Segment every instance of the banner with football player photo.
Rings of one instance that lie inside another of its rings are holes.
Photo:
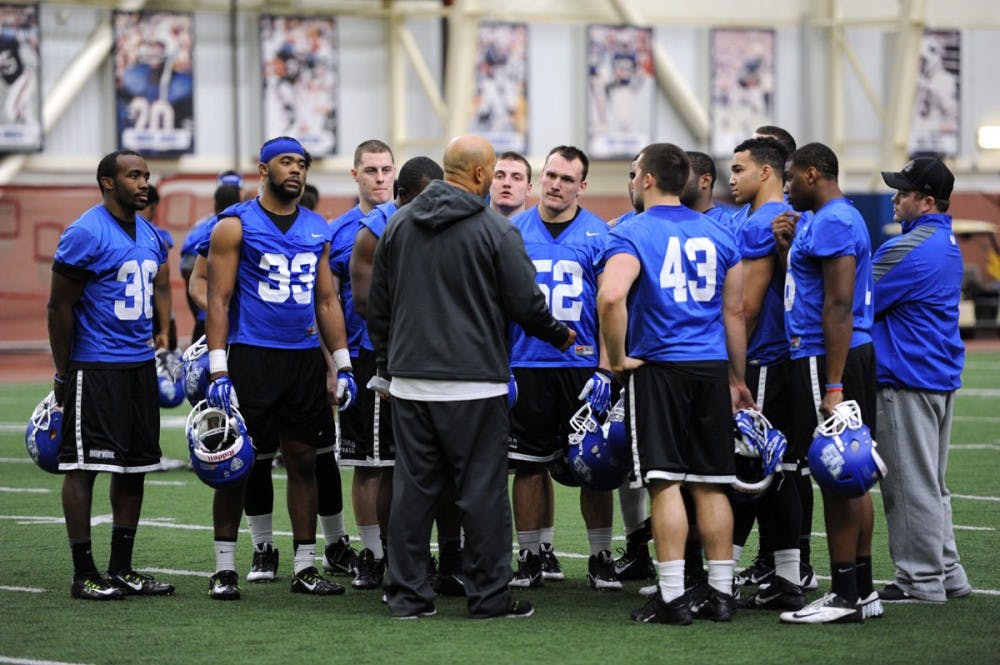
[[[653,77],[652,32],[650,28],[619,26],[589,25],[587,29],[587,151],[591,159],[630,159],[652,141],[655,92]]]
[[[43,140],[41,114],[39,20],[38,5],[18,5],[0,4],[0,108],[0,152],[22,152],[37,151],[41,149]]]
[[[274,16],[265,15],[260,17],[263,99],[263,128],[265,137],[288,135],[297,138],[312,155],[320,157],[334,154],[337,146],[339,55],[335,20],[331,18]]]
[[[527,25],[520,23],[498,23],[482,22],[479,28],[476,70],[476,92],[471,132],[481,135],[490,140],[498,154],[505,151],[526,152],[528,139],[527,124]]]
[[[114,37],[114,69],[117,104],[117,128],[120,148],[138,151],[149,157],[175,157],[194,152],[193,94],[194,90],[192,64],[193,42],[193,14],[161,11],[122,12],[116,10],[113,15]]]
[[[710,33],[711,75],[710,108],[710,153],[716,157],[731,156],[734,148],[752,135],[757,127],[772,123],[774,98],[775,48],[775,31],[766,29],[758,30],[714,29]]]
[[[960,104],[960,32],[956,30],[927,30],[922,37],[919,68],[911,120],[909,153],[932,153],[944,156],[958,155]]]

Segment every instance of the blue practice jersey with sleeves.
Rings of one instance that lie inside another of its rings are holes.
[[[181,247],[181,257],[184,257],[198,254],[198,246],[203,241],[207,241],[214,224],[212,220],[216,219],[215,215],[209,215],[195,222],[195,223],[189,231]]]
[[[220,216],[239,216],[242,226],[242,247],[236,285],[230,305],[228,343],[240,343],[270,348],[301,349],[317,347],[320,343],[315,319],[314,290],[317,264],[330,237],[330,229],[325,219],[313,211],[299,207],[297,217],[287,232],[282,233],[255,199],[228,209]]]
[[[609,231],[607,224],[594,214],[581,208],[573,221],[554,239],[534,207],[514,217],[511,222],[520,230],[528,254],[536,268],[536,281],[545,296],[553,316],[577,332],[576,343],[563,353],[548,343],[527,335],[517,324],[511,324],[511,367],[595,367],[599,364],[598,323],[596,307],[597,277],[603,270],[602,257]]]
[[[89,210],[67,228],[60,238],[55,255],[55,262],[91,273],[80,299],[74,307],[75,326],[71,360],[79,362],[128,363],[147,361],[153,359],[153,281],[160,267],[167,259],[167,248],[152,224],[136,214],[136,236],[134,241],[102,204]]]
[[[722,311],[724,282],[727,273],[741,258],[731,232],[708,217],[683,206],[654,206],[625,224],[612,229],[605,254],[605,260],[622,253],[636,257],[640,263],[640,272],[628,295],[628,325],[626,351],[629,356],[656,362],[685,362],[728,360]]]
[[[769,366],[787,359],[789,354],[787,337],[785,331],[783,295],[784,275],[780,265],[776,260],[773,274],[765,293],[755,329],[747,343],[747,360],[749,364]],[[771,230],[771,222],[777,215],[792,209],[786,202],[766,202],[751,213],[748,205],[738,211],[733,217],[738,247],[743,259],[760,259],[777,255],[777,246]]]
[[[735,235],[736,230],[733,215],[729,210],[719,206],[714,206],[705,212],[704,214],[714,220],[719,226],[728,230]]]
[[[960,388],[964,359],[964,346],[959,333],[958,318],[963,272],[962,256],[951,227],[951,216],[932,213],[903,224],[903,233],[880,246],[873,258],[875,320],[872,335],[876,348],[877,383],[895,388],[948,392]]]
[[[384,231],[388,221],[398,209],[397,204],[393,201],[389,201],[375,207],[369,214],[363,217],[360,221],[362,225],[370,230],[376,238],[380,238]]]
[[[349,352],[352,357],[357,357],[360,348],[371,350],[371,343],[368,338],[365,319],[354,309],[350,276],[349,264],[355,238],[360,226],[360,220],[365,216],[359,206],[355,207],[330,222],[331,235],[330,266],[333,273],[340,280],[339,294],[344,313]]]
[[[851,348],[870,342],[874,310],[872,300],[873,286],[870,239],[863,217],[847,199],[841,198],[829,202],[812,216],[799,218],[789,253],[784,292],[786,330],[790,341],[790,354],[793,359],[826,354],[822,323],[822,314],[825,297],[821,260],[853,255],[856,261],[853,306],[853,330],[850,344]]]
[[[153,224],[147,220],[168,249],[172,249],[175,245],[173,238],[170,232]]]
[[[203,226],[203,231],[200,233],[194,246],[195,252],[201,256],[207,258],[209,252],[211,236],[212,232],[220,219],[225,217],[238,216],[235,207],[241,204],[236,204],[209,219]]]

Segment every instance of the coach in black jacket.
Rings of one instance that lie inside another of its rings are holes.
[[[388,542],[387,598],[391,614],[396,617],[433,616],[435,594],[427,577],[431,524],[444,483],[454,483],[465,532],[463,574],[470,615],[474,618],[532,615],[530,602],[515,602],[506,587],[511,577],[511,523],[507,489],[508,382],[509,372],[507,328],[515,320],[529,333],[565,350],[575,340],[575,333],[553,318],[535,281],[535,272],[516,227],[486,205],[484,198],[492,182],[496,154],[489,142],[478,136],[462,136],[450,141],[444,156],[445,180],[432,182],[416,199],[392,217],[376,249],[368,309],[368,326],[382,377],[391,377],[394,431],[397,447]]]

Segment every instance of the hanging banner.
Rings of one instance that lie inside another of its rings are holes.
[[[953,156],[959,153],[959,145],[961,38],[959,30],[927,30],[922,37],[920,62],[911,121],[909,153],[931,153],[943,156]]]
[[[508,150],[526,154],[528,142],[527,121],[527,25],[519,23],[496,23],[482,22],[479,29],[476,70],[476,93],[471,131],[490,140],[498,154]]]
[[[117,101],[117,128],[120,148],[138,151],[148,158],[176,157],[194,151],[193,93],[194,89],[192,67],[193,39],[193,14],[160,11],[124,12],[116,11],[113,15],[114,35],[114,70]]]
[[[38,6],[0,4],[0,110],[0,152],[26,152],[37,151],[42,148]]]
[[[652,29],[627,26],[612,26],[592,25],[587,27],[587,151],[591,159],[630,159],[644,147],[652,142],[655,90],[653,83]]]
[[[712,29],[710,37],[711,71],[710,118],[710,152],[717,157],[730,157],[734,148],[753,134],[756,128],[773,122],[775,58],[775,34],[773,30]]]
[[[293,136],[315,157],[333,155],[337,148],[339,61],[335,19],[329,18],[309,17],[260,16],[263,99],[263,131],[265,140],[279,136]]]

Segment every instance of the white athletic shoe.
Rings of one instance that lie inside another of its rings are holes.
[[[835,623],[862,623],[864,619],[860,603],[851,603],[838,595],[831,592],[799,610],[780,613],[780,622],[791,623],[812,624]]]
[[[873,591],[866,598],[859,598],[858,605],[862,611],[863,619],[869,619],[882,618],[884,615],[883,607],[877,591]]]

